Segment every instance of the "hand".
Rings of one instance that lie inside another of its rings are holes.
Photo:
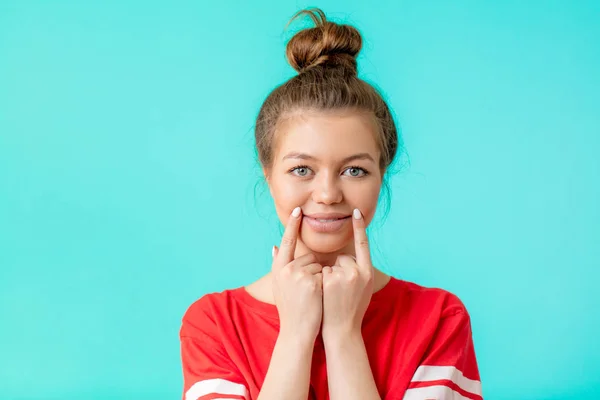
[[[343,335],[361,334],[362,321],[371,299],[373,291],[374,270],[371,261],[365,223],[364,219],[359,210],[355,209],[352,217],[353,222],[356,258],[348,255],[339,255],[335,265],[330,267],[324,267],[322,271],[323,283],[323,323],[322,328],[324,341],[333,340]]]
[[[301,219],[301,210],[298,206],[292,213],[288,220],[284,234],[282,238],[280,249],[274,248],[272,270],[272,285],[274,297],[280,320],[280,335],[288,335],[292,337],[309,340],[313,345],[321,327],[323,305],[322,288],[322,266],[316,262],[315,254],[307,254],[294,260],[294,256]]]

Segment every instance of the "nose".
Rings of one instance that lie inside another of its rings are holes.
[[[343,198],[343,194],[337,174],[322,173],[317,175],[317,178],[313,180],[313,184],[314,184],[312,192],[313,201],[315,202],[329,205],[341,202]]]

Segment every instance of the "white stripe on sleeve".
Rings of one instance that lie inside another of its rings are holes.
[[[248,390],[244,385],[236,383],[223,379],[210,379],[206,380],[200,381],[191,386],[185,395],[185,400],[196,400],[199,398],[208,394],[235,395],[242,396],[247,399],[249,396]]]
[[[450,380],[462,389],[468,392],[481,396],[482,394],[481,382],[477,380],[473,380],[466,378],[460,370],[452,366],[419,366],[412,379],[412,382],[424,382],[440,380]]]
[[[446,386],[427,386],[425,387],[413,388],[406,390],[403,400],[421,400],[425,399],[448,400],[472,400],[468,398],[463,396],[459,393]]]

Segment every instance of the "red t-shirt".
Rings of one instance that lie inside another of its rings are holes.
[[[467,399],[482,400],[480,379],[473,344],[469,314],[458,297],[444,290],[424,287],[392,277],[386,286],[374,294],[363,319],[362,332],[374,379],[382,399],[391,400],[452,400]],[[256,300],[244,288],[239,288],[205,295],[190,306],[184,316],[180,333],[185,400],[241,399],[250,400],[257,399],[268,368],[279,330],[279,320],[276,306]],[[311,373],[309,399],[329,399],[324,347],[320,334],[315,343]]]

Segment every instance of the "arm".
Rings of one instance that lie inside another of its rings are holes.
[[[356,258],[346,255],[339,255],[334,266],[323,268],[323,293],[324,307],[322,332],[325,347],[330,400],[381,400],[370,366],[362,334],[362,321],[371,299],[373,290],[374,270],[371,261],[365,222],[359,210],[355,209],[353,213],[353,222]]]
[[[361,332],[354,332],[356,333],[341,336],[327,341],[325,346],[327,361],[327,370],[329,386],[329,393],[332,400],[340,399],[349,400],[377,400],[381,399],[375,383],[369,362],[363,338]]]
[[[321,265],[316,262],[316,258],[312,253],[295,259],[294,254],[301,218],[301,211],[299,207],[294,210],[287,223],[280,249],[274,248],[272,271],[273,292],[280,320],[280,331],[274,349],[266,376],[259,395],[259,400],[306,400],[308,396],[312,358],[315,340],[321,325],[322,317],[322,286]]]
[[[195,400],[207,398],[224,399],[250,399],[250,392],[243,376],[222,347],[221,343],[199,330],[194,329],[194,337],[181,336],[181,351],[184,380],[184,400]],[[301,336],[289,334],[282,331],[277,339],[265,379],[257,400],[306,400],[308,396],[308,391],[314,344],[314,340],[300,340]],[[184,323],[183,329],[186,334],[192,329],[189,323]],[[205,328],[210,324],[204,323]]]
[[[314,343],[321,324],[322,314],[322,288],[321,265],[316,263],[316,257],[312,254],[294,258],[294,251],[301,219],[299,206],[292,214],[287,224],[280,250],[274,249],[274,259],[272,268],[273,292],[280,319],[280,332],[274,348],[266,375],[259,392],[258,400],[307,400]],[[184,377],[184,400],[215,399],[250,399],[248,383],[221,343],[222,330],[218,328],[210,311],[214,308],[208,296],[197,302],[185,313],[180,334],[182,361]],[[253,392],[258,388],[252,386]]]
[[[445,400],[464,398],[479,400],[483,400],[480,378],[474,348],[469,314],[460,303],[457,309],[448,314],[441,319],[427,351],[424,355],[420,365],[415,371],[408,388],[392,388],[388,394],[395,395],[404,393],[403,400],[418,400],[430,398]]]
[[[181,353],[184,384],[183,400],[196,400],[208,396],[222,398],[249,399],[249,392],[248,387],[241,373],[232,362],[218,340],[197,330],[193,337],[187,336],[181,336]],[[193,329],[188,323],[184,322],[183,329],[184,335]]]
[[[314,341],[302,340],[294,336],[281,333],[276,342],[269,366],[258,400],[278,400],[282,399],[291,400],[306,400],[308,396],[308,392],[313,351],[314,347]]]

